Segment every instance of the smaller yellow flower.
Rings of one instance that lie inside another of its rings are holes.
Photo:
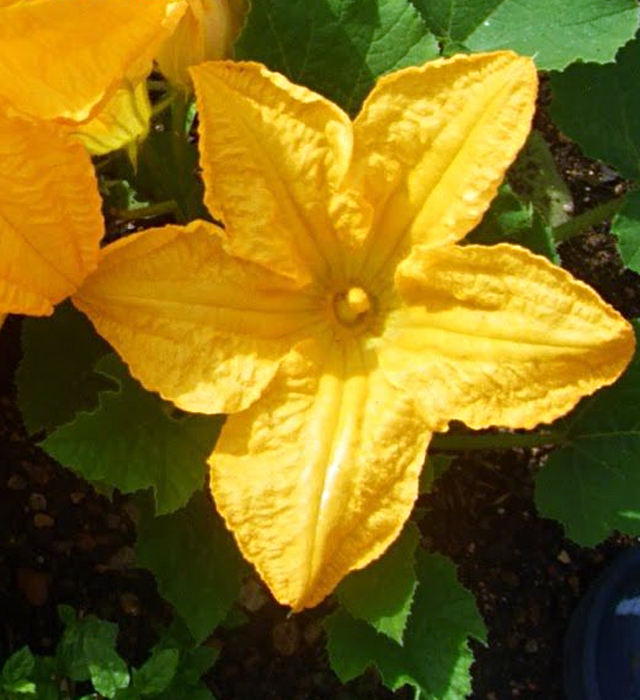
[[[191,67],[208,60],[220,59],[230,56],[233,44],[241,29],[248,7],[247,0],[188,0],[188,8],[172,35],[165,41],[156,57],[157,64],[164,76],[173,84],[183,89],[191,90],[191,79],[187,70]]]
[[[52,313],[54,305],[73,293],[97,262],[103,229],[100,198],[91,159],[75,134],[80,128],[97,129],[109,112],[113,121],[120,121],[113,113],[123,84],[141,85],[152,64],[153,57],[162,41],[170,34],[185,8],[185,3],[166,0],[136,0],[135,4],[114,0],[44,0],[24,2],[17,0],[0,0],[0,322],[7,313],[44,315]]]

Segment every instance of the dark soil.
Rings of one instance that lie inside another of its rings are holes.
[[[635,544],[631,539],[615,535],[595,550],[582,548],[565,539],[560,524],[538,517],[533,501],[533,476],[544,463],[545,451],[461,454],[420,505],[426,513],[421,523],[424,547],[449,555],[459,567],[459,579],[472,591],[489,630],[487,647],[474,643],[473,700],[562,700],[562,642],[569,618],[589,584],[617,552]],[[139,665],[172,615],[170,607],[159,597],[152,575],[134,566],[135,514],[132,504],[116,493],[112,501],[96,493],[92,487],[48,458],[25,433],[16,406],[12,376],[19,359],[20,319],[10,317],[0,334],[0,559],[0,660],[27,643],[35,653],[51,654],[61,633],[55,607],[62,603],[119,623],[119,651],[134,665]],[[404,690],[394,694],[383,687],[373,672],[343,687],[328,667],[321,622],[332,603],[293,617],[273,602],[256,581],[246,581],[240,607],[247,621],[235,628],[218,630],[209,643],[220,648],[220,658],[206,679],[218,700],[329,700],[411,698]],[[640,284],[637,276],[623,268],[605,226],[562,245],[563,265],[589,283],[629,318],[640,316]],[[576,147],[561,136],[541,113],[536,124],[548,140],[574,195],[576,214],[621,193],[627,185],[607,168],[584,158]]]

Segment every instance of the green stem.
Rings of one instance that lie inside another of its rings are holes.
[[[172,104],[176,96],[176,92],[170,94],[152,106],[152,117],[155,117],[163,111]]]
[[[114,216],[121,220],[128,221],[154,217],[176,212],[179,208],[174,200],[167,201],[127,210],[116,209],[112,211]]]
[[[147,87],[149,90],[160,91],[165,91],[167,88],[167,82],[164,80],[155,80],[147,79]]]
[[[184,136],[187,132],[187,119],[191,98],[188,92],[182,91],[175,91],[175,98],[171,104],[171,122],[173,131],[182,136]]]
[[[496,433],[446,433],[434,435],[429,449],[441,451],[460,451],[485,449],[500,450],[515,448],[526,448],[561,445],[567,442],[567,437],[565,433],[549,431],[549,432],[515,433],[500,432]]]
[[[622,196],[603,203],[553,228],[552,232],[555,242],[559,243],[583,232],[588,229],[605,221],[615,215],[625,201],[626,197]]]

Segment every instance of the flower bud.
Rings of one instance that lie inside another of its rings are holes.
[[[229,57],[234,43],[241,30],[247,10],[247,0],[188,0],[188,8],[172,35],[164,42],[156,56],[156,61],[160,70],[169,81],[182,89],[191,90],[191,80],[188,72],[188,68],[208,60],[215,60]]]
[[[151,115],[151,106],[149,101],[145,80],[139,80],[134,86],[126,80],[95,117],[85,124],[79,126],[75,131],[77,137],[85,146],[91,155],[101,155],[120,148],[127,147],[131,154],[135,153],[137,143],[144,139],[148,132]]]

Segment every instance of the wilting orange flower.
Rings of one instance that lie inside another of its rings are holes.
[[[79,124],[91,120],[116,93],[128,74],[136,75],[150,67],[155,51],[177,20],[184,5],[163,0],[138,0],[134,3],[115,0],[43,0],[28,2],[4,0],[0,6],[0,313],[50,314],[54,305],[75,291],[87,273],[96,266],[103,227],[100,196],[89,155],[72,134]]]
[[[191,80],[187,69],[206,61],[230,57],[233,45],[241,29],[248,6],[247,0],[188,0],[187,9],[172,35],[164,42],[156,56],[156,60],[161,71],[170,82],[184,89],[191,89]]]
[[[203,221],[146,231],[106,247],[100,264],[73,299],[146,386],[188,411],[230,413],[210,461],[212,490],[218,507],[242,549],[280,601],[297,610],[320,602],[350,570],[363,567],[380,555],[400,531],[416,499],[419,473],[432,432],[445,430],[453,418],[477,429],[494,425],[529,428],[564,414],[583,396],[617,379],[634,350],[632,328],[591,289],[545,259],[513,245],[457,245],[482,217],[530,128],[537,87],[534,63],[509,51],[436,60],[380,79],[354,122],[333,103],[253,63],[210,63],[192,70],[200,114],[200,143],[207,207],[225,230]]]

